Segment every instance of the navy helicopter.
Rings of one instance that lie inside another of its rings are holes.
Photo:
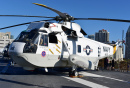
[[[30,24],[27,29],[21,32],[18,36],[11,44],[8,51],[10,56],[17,64],[21,66],[26,70],[34,70],[38,68],[46,68],[46,69],[50,67],[71,67],[72,69],[69,73],[69,75],[76,76],[78,76],[77,68],[79,67],[87,69],[93,70],[97,69],[99,60],[104,58],[107,57],[111,57],[116,51],[118,47],[121,43],[122,41],[117,42],[114,47],[110,45],[95,41],[84,37],[84,35],[87,35],[84,30],[80,27],[81,26],[73,21],[76,20],[96,20],[109,21],[126,22],[130,22],[130,20],[115,19],[97,18],[75,18],[69,15],[70,14],[63,13],[59,11],[42,4],[34,3],[32,4],[34,4],[48,9],[58,14],[59,16],[54,17],[42,16],[38,16],[18,15],[0,15],[1,16],[22,17],[34,17],[47,18],[47,20],[43,20],[39,21],[29,22],[15,25],[2,28],[0,28],[0,30],[9,28],[23,25]],[[52,21],[56,21],[57,22],[52,22]]]

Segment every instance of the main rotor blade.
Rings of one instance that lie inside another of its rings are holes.
[[[33,17],[46,18],[56,18],[54,17],[41,16],[35,16],[23,15],[0,15],[0,16],[4,16],[13,17]]]
[[[19,24],[6,27],[0,28],[0,30],[10,28],[18,26],[24,25],[32,23],[32,22],[26,22],[28,23],[23,23]],[[37,22],[46,21],[51,21],[55,19],[51,19],[49,20],[45,20],[37,21],[33,21],[33,22]]]
[[[130,22],[130,20],[117,19],[113,19],[101,18],[74,18],[74,20],[96,20],[107,21],[111,21],[124,22]]]
[[[59,11],[52,8],[48,7],[45,5],[37,3],[33,3],[33,4],[41,6],[50,10],[58,14],[60,17],[65,18],[67,16],[65,14]]]

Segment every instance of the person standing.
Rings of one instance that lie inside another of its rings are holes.
[[[112,70],[114,70],[114,58],[112,61]]]

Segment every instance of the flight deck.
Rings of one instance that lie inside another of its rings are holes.
[[[0,83],[1,87],[0,88],[130,88],[130,73],[122,72],[110,71],[106,70],[94,71],[87,71],[83,70],[79,73],[83,75],[83,77],[81,78],[72,78],[68,76],[68,73],[66,69],[64,71],[63,69],[58,71],[59,70],[49,69],[48,68],[48,72],[44,72],[46,71],[43,69],[39,69],[35,71],[30,71],[22,70],[24,69],[16,64],[13,65],[9,66],[6,72],[0,74]],[[11,61],[0,58],[0,72],[2,72],[9,63]]]

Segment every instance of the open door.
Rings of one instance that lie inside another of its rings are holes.
[[[61,58],[62,48],[62,43],[61,38],[59,34],[50,33],[49,36],[49,43],[48,48],[49,46],[49,50],[48,54],[49,52],[48,59],[53,60],[51,59],[55,60],[53,59],[58,60]]]

